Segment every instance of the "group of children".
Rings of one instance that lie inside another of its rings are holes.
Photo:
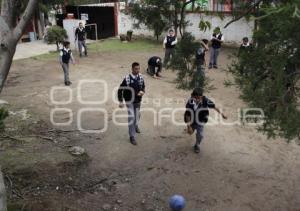
[[[145,93],[145,82],[143,77],[140,73],[140,63],[134,62],[131,67],[131,73],[125,76],[119,87],[118,92],[119,107],[122,108],[126,105],[128,112],[128,120],[129,136],[131,144],[138,145],[135,137],[137,133],[141,133],[138,124],[140,117],[140,110],[142,99]],[[200,153],[200,144],[203,138],[203,131],[205,123],[207,123],[209,114],[209,109],[213,109],[219,113],[224,119],[228,119],[226,115],[222,113],[210,99],[203,95],[203,88],[196,87],[193,91],[186,105],[186,110],[184,114],[184,120],[187,125],[187,132],[192,135],[196,130],[196,142],[194,146],[195,153]],[[165,57],[163,62],[159,56],[154,56],[149,59],[147,72],[155,78],[161,77],[161,72],[163,65],[166,66],[174,52],[177,43],[177,39],[173,30],[171,29],[165,38],[163,44],[165,51]],[[222,44],[224,41],[224,37],[219,28],[217,26],[211,38],[211,47],[210,60],[208,68],[218,68],[218,57]],[[64,42],[63,47],[60,52],[60,60],[64,73],[65,86],[71,85],[71,82],[69,78],[69,64],[71,60],[75,64],[74,58],[70,49],[70,42]],[[200,46],[195,53],[196,70],[200,75],[204,75],[205,65],[205,54],[209,49],[208,45],[210,41],[204,39],[200,42]],[[76,40],[78,40],[78,46],[80,53],[80,57],[82,57],[82,48],[85,48],[85,54],[87,57],[86,36],[86,31],[81,22],[75,33]],[[240,47],[238,55],[240,56],[242,53],[250,50],[252,46],[249,42],[248,38],[245,37],[241,46]]]
[[[126,105],[128,112],[128,123],[130,143],[137,146],[137,142],[135,137],[137,133],[141,133],[138,124],[140,117],[140,109],[143,95],[145,94],[145,82],[143,77],[140,73],[140,67],[139,63],[135,62],[132,65],[132,72],[125,76],[118,90],[119,107],[122,108]],[[202,88],[195,88],[192,93],[186,105],[186,110],[184,116],[184,120],[187,125],[187,130],[189,134],[193,134],[196,130],[196,142],[194,148],[195,153],[200,153],[200,144],[203,138],[203,134],[204,124],[207,123],[209,114],[209,109],[213,109],[222,115],[223,119],[227,119],[226,115],[221,112],[215,105],[211,100],[204,96]],[[153,58],[153,62],[157,61],[156,58]]]

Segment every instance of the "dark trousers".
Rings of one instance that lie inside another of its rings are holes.
[[[214,48],[212,47],[210,51],[211,51],[210,54],[210,58],[209,67],[216,66],[218,65],[218,58],[220,50],[219,48]]]
[[[140,117],[140,108],[141,104],[139,103],[127,103],[128,115],[128,122],[129,136],[131,137],[135,137],[136,133],[136,130],[138,126],[138,124]]]
[[[165,51],[164,66],[166,66],[170,60],[171,56],[172,57],[174,53],[174,48],[166,48]]]
[[[149,65],[148,66],[147,72],[152,76],[155,75],[159,76],[158,75],[161,71],[161,65],[160,67]]]
[[[69,75],[69,64],[67,63],[62,63],[62,66],[64,74],[64,80],[65,84],[66,82],[70,82]]]
[[[200,145],[201,142],[203,138],[204,126],[205,125],[197,124],[193,124],[191,125],[194,130],[196,130],[196,145]]]
[[[80,55],[81,57],[82,55],[82,49],[84,46],[85,51],[85,55],[87,55],[87,48],[85,40],[82,41],[78,40],[78,47]]]

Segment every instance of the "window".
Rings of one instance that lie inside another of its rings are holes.
[[[232,0],[212,0],[213,2],[213,7],[212,11],[221,12],[232,12],[233,8],[233,4]]]

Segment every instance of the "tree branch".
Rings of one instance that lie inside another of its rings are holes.
[[[224,30],[226,28],[231,24],[241,19],[245,16],[249,14],[255,7],[259,6],[259,4],[264,0],[258,0],[258,1],[251,6],[251,4],[247,11],[243,13],[239,16],[233,19],[224,26]]]
[[[38,0],[29,0],[28,4],[27,5],[26,9],[23,14],[19,22],[15,28],[13,32],[14,39],[19,40],[21,37],[26,26],[33,16],[35,10],[38,2]]]
[[[184,23],[184,14],[186,6],[190,4],[190,3],[194,3],[196,1],[194,0],[190,0],[186,2],[182,5],[181,12],[181,17],[179,26],[179,30],[182,37],[183,36],[182,27]]]

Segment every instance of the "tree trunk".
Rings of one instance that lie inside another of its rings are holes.
[[[0,171],[0,211],[7,211],[6,200],[6,194],[4,182],[3,177],[1,170]]]
[[[38,15],[38,30],[39,40],[43,39],[44,32],[45,26],[45,21],[43,12],[40,12],[39,10]]]
[[[38,0],[29,0],[27,6],[16,27],[14,27],[15,21],[14,17],[15,9],[15,0],[2,0],[1,8],[0,25],[0,93],[2,92],[4,84],[7,78],[12,62],[14,54],[15,54],[16,46],[21,37],[23,33],[25,28],[32,18],[34,12],[37,5]]]
[[[57,51],[58,53],[60,49],[59,46],[59,42],[57,41],[56,40]]]
[[[10,42],[11,42],[9,49],[9,50],[5,48],[1,47],[0,52],[0,93],[1,93],[8,75],[13,59],[13,55],[14,57],[17,42],[9,41]]]

